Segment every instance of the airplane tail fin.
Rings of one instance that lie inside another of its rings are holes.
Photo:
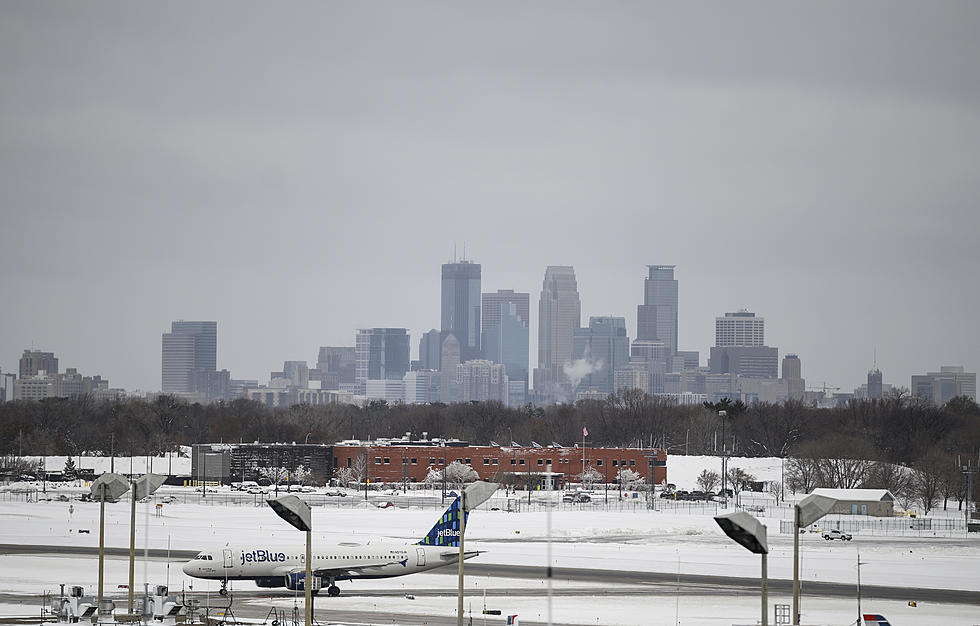
[[[431,545],[449,547],[458,547],[460,535],[460,498],[456,497],[440,518],[424,538],[418,541],[416,545]],[[468,521],[468,513],[466,513],[465,520]]]
[[[865,626],[890,626],[889,622],[887,621],[885,617],[879,614],[863,614],[863,621]]]

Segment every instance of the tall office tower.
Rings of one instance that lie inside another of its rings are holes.
[[[802,401],[805,389],[805,381],[802,376],[801,359],[795,354],[787,354],[782,361],[782,379],[787,383],[787,395],[788,399],[793,400]]]
[[[497,401],[506,404],[508,391],[508,378],[505,371],[505,366],[501,364],[495,364],[488,360],[481,359],[468,361],[458,365],[456,378],[457,394],[460,402],[470,402]]]
[[[534,388],[539,398],[554,399],[559,386],[568,382],[563,370],[565,363],[571,360],[572,354],[574,330],[581,326],[581,306],[574,269],[570,266],[548,266],[545,273],[540,298],[538,328],[539,333],[538,366],[534,373]]]
[[[530,326],[529,305],[529,293],[516,292],[512,290],[499,289],[496,293],[482,293],[482,316],[481,325],[484,335],[490,330],[498,325],[502,313],[512,304],[516,307],[516,315],[526,326]]]
[[[715,330],[716,338],[716,346],[722,347],[735,346],[765,346],[764,329],[764,318],[758,317],[753,313],[743,309],[733,313],[725,313],[725,317],[717,317]]]
[[[356,349],[352,346],[326,346],[319,348],[318,360],[316,369],[320,370],[321,389],[338,390],[343,385],[354,385],[356,381]]]
[[[924,375],[912,375],[911,380],[911,391],[914,395],[930,399],[937,405],[941,405],[958,396],[967,396],[976,402],[976,373],[966,372],[964,366],[942,366],[939,372],[931,372]]]
[[[0,375],[0,396],[2,396],[1,402],[8,402],[14,400],[14,387],[16,379],[16,375],[12,373],[8,373]]]
[[[769,378],[778,379],[778,348],[764,346],[764,319],[751,312],[741,310],[734,313],[726,313],[724,317],[715,318],[716,345],[709,350],[709,370],[715,374],[730,374],[752,378]]]
[[[369,329],[359,329],[355,345],[356,358],[355,381],[360,395],[366,393],[367,380],[402,380],[404,374],[410,371],[410,337],[406,328],[371,328]]]
[[[505,365],[507,374],[510,381],[522,381],[526,384],[528,380],[529,350],[529,332],[527,324],[519,315],[518,305],[514,303],[507,303],[498,309],[498,316],[495,321],[484,333],[484,352],[487,359],[493,362]]]
[[[290,386],[305,389],[309,388],[309,380],[310,380],[308,364],[304,361],[284,361],[283,370],[283,377],[288,380]]]
[[[50,352],[34,351],[25,349],[19,363],[19,377],[22,379],[37,376],[39,372],[43,371],[52,376],[58,373],[58,359]]]
[[[432,329],[422,335],[419,345],[419,370],[440,370],[441,358],[442,341],[440,330]]]
[[[573,393],[588,391],[593,388],[604,394],[614,393],[614,374],[616,369],[623,369],[629,360],[630,343],[627,334],[625,317],[592,316],[587,328],[574,329],[572,361],[566,371],[572,378]]]
[[[480,358],[481,336],[480,326],[481,318],[480,306],[481,292],[481,265],[467,260],[457,262],[442,264],[441,317],[441,328],[443,339],[451,332],[460,344],[461,356],[462,361]]]
[[[171,332],[162,334],[162,392],[167,393],[187,393],[199,391],[194,387],[193,370],[216,371],[216,321],[181,321],[173,321]]]
[[[440,360],[441,360],[440,379],[440,393],[441,401],[446,404],[450,404],[457,401],[456,369],[460,362],[461,346],[454,334],[449,333],[443,341]]]
[[[867,399],[873,400],[883,398],[883,376],[881,371],[876,367],[867,373]]]
[[[644,304],[637,307],[637,339],[663,341],[667,348],[668,369],[674,370],[672,359],[678,348],[678,282],[674,277],[674,265],[648,265],[648,276],[644,281]]]
[[[627,369],[635,370],[641,366],[647,373],[648,379],[644,390],[651,394],[664,393],[664,376],[667,372],[668,354],[667,348],[664,342],[656,340],[643,340],[637,339],[632,342],[630,354],[630,365]],[[634,377],[639,374],[633,373],[623,376]]]

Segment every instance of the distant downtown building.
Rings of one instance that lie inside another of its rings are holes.
[[[511,291],[510,296],[520,296],[507,301],[494,301],[486,296],[495,294],[484,294],[484,334],[483,345],[484,357],[492,362],[505,365],[509,388],[506,403],[510,406],[517,406],[525,403],[528,386],[529,350],[528,306],[529,294],[515,294]],[[489,301],[492,314],[487,315]]]
[[[674,277],[675,265],[648,265],[648,276],[644,281],[644,303],[637,306],[637,328],[636,339],[659,341],[663,342],[667,351],[667,368],[673,371],[681,368],[673,366],[672,360],[678,349],[678,282]]]
[[[52,352],[47,352],[31,350],[24,350],[19,362],[19,376],[21,379],[34,377],[43,372],[49,375],[53,375],[59,373],[59,361]]]
[[[777,379],[779,375],[778,348],[764,346],[764,319],[748,311],[742,310],[735,313],[726,313],[724,317],[716,318],[716,345],[710,349],[709,368],[712,374],[729,374],[751,378],[766,378]]]
[[[359,329],[356,337],[355,350],[356,359],[355,376],[358,392],[363,395],[367,392],[367,380],[401,380],[410,369],[410,337],[406,328],[371,328],[367,329]]]
[[[481,265],[470,261],[465,260],[457,262],[442,264],[441,303],[441,327],[443,342],[448,334],[453,333],[460,345],[460,352],[462,361],[477,359],[481,357],[481,311]]]
[[[356,348],[352,346],[324,346],[319,348],[317,364],[316,368],[320,373],[321,389],[332,390],[342,389],[346,385],[346,391],[354,391],[356,387]]]
[[[765,346],[764,327],[764,318],[757,317],[754,313],[744,310],[732,313],[726,313],[724,317],[716,317],[715,330],[715,345],[719,347],[742,346]]]
[[[165,393],[193,393],[199,391],[195,386],[195,370],[198,378],[207,377],[207,373],[216,371],[216,321],[185,321],[181,320],[172,322],[171,332],[162,334],[162,379],[161,390]]]
[[[554,400],[558,394],[559,387],[569,381],[563,372],[564,365],[572,359],[574,329],[581,327],[581,305],[574,269],[570,266],[547,266],[539,302],[538,337],[538,366],[534,371],[534,383],[535,396],[541,401]]]
[[[930,372],[924,375],[912,375],[911,380],[911,391],[913,395],[928,399],[937,405],[943,405],[958,396],[967,396],[976,402],[976,373],[966,372],[964,366],[941,366],[940,372]]]
[[[630,358],[630,343],[627,334],[625,317],[594,316],[590,318],[588,328],[579,328],[574,330],[572,362],[571,367],[573,371],[586,372],[580,379],[574,390],[576,394],[593,390],[606,395],[614,393],[615,370],[625,368]]]
[[[442,335],[440,331],[436,329],[432,329],[422,334],[419,345],[419,357],[417,370],[441,370]]]

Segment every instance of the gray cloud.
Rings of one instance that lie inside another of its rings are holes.
[[[633,335],[645,263],[676,263],[681,288],[680,346],[705,352],[713,340],[713,317],[744,305],[767,317],[769,343],[801,354],[807,378],[852,387],[862,381],[876,345],[886,382],[907,385],[909,374],[949,362],[978,367],[976,247],[980,138],[977,8],[973,3],[824,3],[807,7],[764,4],[672,7],[631,3],[437,4],[248,4],[9,3],[0,7],[0,259],[5,271],[0,366],[7,372],[30,343],[58,353],[65,365],[103,374],[124,387],[158,388],[160,337],[172,319],[219,319],[219,364],[241,377],[263,377],[285,359],[315,359],[316,345],[352,343],[355,327],[407,325],[414,335],[438,324],[439,266],[462,241],[484,268],[484,289],[513,288],[538,293],[546,264],[575,265],[586,315],[625,315]]]

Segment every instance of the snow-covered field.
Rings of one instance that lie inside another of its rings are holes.
[[[551,538],[552,566],[590,569],[758,577],[759,559],[723,536],[712,518],[716,505],[658,502],[658,510],[647,510],[640,502],[619,500],[614,492],[607,507],[605,491],[596,491],[592,506],[563,506],[549,515],[544,510],[549,493],[534,493],[534,507],[523,506],[525,496],[518,494],[523,512],[479,511],[471,516],[467,531],[468,546],[487,551],[476,560],[481,563],[544,566]],[[874,537],[859,534],[849,543],[827,542],[812,533],[801,536],[805,624],[848,624],[857,616],[854,599],[805,596],[806,580],[854,584],[859,550],[863,584],[908,587],[908,600],[916,600],[917,589],[954,589],[980,592],[980,539],[961,534],[946,538]],[[750,624],[758,621],[758,594],[696,594],[690,590],[638,594],[628,586],[606,585],[605,593],[595,593],[599,583],[556,581],[551,609],[554,623],[619,625],[646,624]],[[200,496],[189,489],[164,487],[160,492],[176,495],[177,503],[138,506],[137,547],[193,551],[230,544],[262,547],[302,541],[300,536],[262,504],[262,495],[240,501],[237,506],[211,506],[195,502]],[[386,538],[412,543],[424,535],[440,514],[438,493],[410,492],[407,496],[391,495],[395,508],[379,509],[354,494],[314,508],[314,542],[365,541]],[[23,502],[20,497],[0,501],[0,543],[98,547],[98,504],[73,501]],[[452,594],[413,600],[398,596],[369,595],[372,590],[455,589],[454,575],[420,574],[387,580],[344,582],[341,588],[358,594],[321,600],[318,606],[336,606],[351,610],[390,610],[395,613],[454,615],[456,602]],[[57,590],[58,583],[81,584],[93,591],[98,574],[92,557],[0,555],[0,593],[31,594]],[[488,605],[531,621],[547,621],[548,609],[545,581],[470,576],[467,580],[479,624],[483,588],[522,589],[521,593],[488,598]],[[896,626],[919,624],[980,624],[978,606],[939,606],[920,601],[917,606],[865,597],[864,610],[885,613]],[[780,519],[787,512],[769,507],[759,516],[769,529],[769,578],[792,578],[792,535],[779,535]],[[175,590],[217,591],[217,583],[185,578],[176,559],[169,567],[162,561],[141,562],[136,569],[137,585],[167,583]],[[694,489],[696,479],[703,469],[721,470],[718,457],[670,456],[667,479],[682,489]],[[107,546],[128,547],[129,508],[126,503],[107,504]],[[765,481],[781,480],[781,459],[733,459],[729,463]],[[127,582],[127,561],[107,559],[107,590]],[[0,614],[36,614],[37,606],[0,605]],[[790,598],[770,594],[770,604],[790,604]],[[116,468],[128,471],[130,459],[116,459]],[[237,583],[239,589],[256,589],[251,583]],[[750,494],[763,504],[768,494]],[[218,500],[238,497],[225,490]],[[409,502],[424,508],[398,508]],[[501,623],[500,618],[489,617],[487,624]]]
[[[675,514],[658,511],[600,511],[584,509],[551,513],[552,565],[562,567],[755,577],[759,570],[759,559],[725,537],[709,515]],[[857,553],[860,548],[863,584],[909,587],[909,600],[916,600],[916,588],[980,590],[980,542],[972,539],[859,538],[849,543],[826,542],[811,533],[802,537],[802,580],[855,582]],[[162,549],[195,550],[242,543],[262,547],[301,540],[299,535],[265,507],[239,507],[167,504],[158,517],[153,507],[139,506],[136,545]],[[675,613],[682,624],[754,623],[758,618],[758,596],[750,595],[591,595],[583,588],[583,595],[561,595],[552,604],[555,623],[596,624],[675,624]],[[0,502],[0,525],[3,543],[98,546],[98,503],[56,502]],[[548,513],[541,512],[479,511],[471,516],[467,532],[470,547],[488,551],[477,559],[482,563],[545,565],[548,541]],[[412,542],[423,536],[438,516],[438,510],[358,508],[314,509],[315,542],[362,541],[385,537]],[[94,586],[96,573],[92,558],[0,555],[0,593],[32,593],[55,590],[60,582]],[[914,609],[901,602],[877,602],[866,597],[863,608],[888,614],[894,624],[980,624],[978,607],[932,606],[922,602]],[[525,588],[528,594],[493,600],[505,612],[545,620],[547,608],[543,581],[471,579],[466,583],[477,595],[485,585]],[[453,614],[456,602],[450,597],[414,600],[358,596],[327,600],[351,609],[387,606],[398,612]],[[361,593],[371,589],[454,588],[454,576],[422,574],[383,581],[343,583],[342,588]],[[807,623],[845,624],[854,619],[855,603],[847,599],[804,598]],[[788,579],[792,576],[792,536],[778,535],[778,520],[763,519],[770,527],[769,577]],[[146,567],[151,584],[169,581],[171,588],[217,589],[217,584],[185,578],[176,562],[168,571],[165,563],[156,561],[136,567],[139,588]],[[128,547],[128,505],[107,504],[107,546]],[[127,582],[126,561],[110,559],[107,566],[107,589]],[[787,598],[772,596],[769,603],[789,603]],[[23,613],[23,607],[8,607],[3,611]],[[565,586],[591,587],[582,583],[555,583]],[[474,599],[474,610],[482,609],[482,600]]]

